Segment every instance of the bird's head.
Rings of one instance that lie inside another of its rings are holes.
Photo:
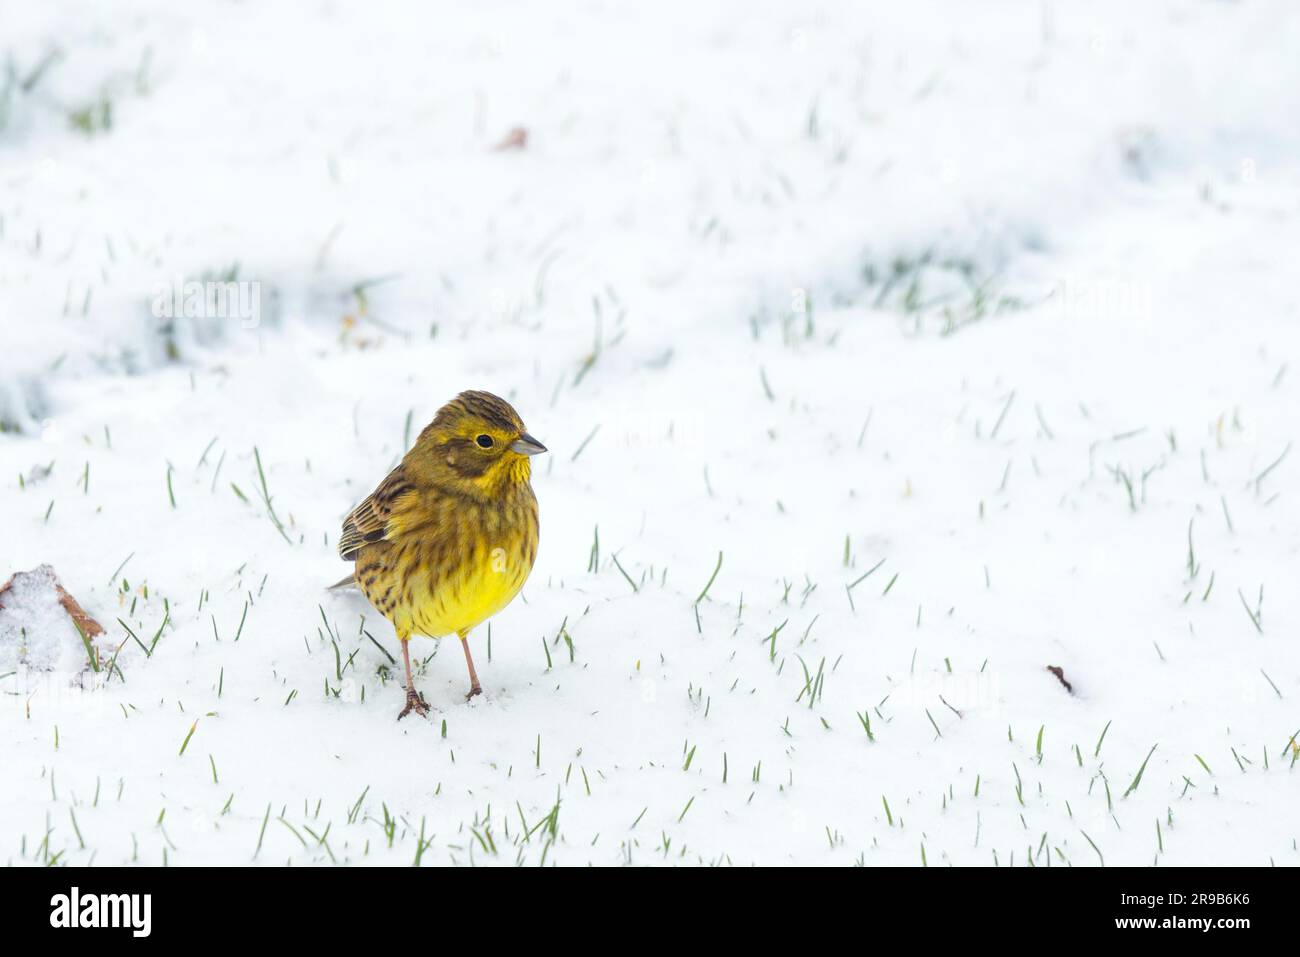
[[[547,451],[546,447],[529,434],[515,409],[504,399],[485,391],[465,391],[441,408],[430,425],[423,430],[410,453],[418,467],[429,468],[437,479],[472,494],[491,495],[511,485],[527,482],[530,476],[530,456]]]

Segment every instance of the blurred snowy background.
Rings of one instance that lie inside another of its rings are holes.
[[[46,563],[105,631],[95,672],[75,629],[45,607],[10,608],[0,624],[0,856],[7,863],[314,863],[1295,864],[1300,683],[1299,320],[1294,258],[1300,246],[1300,18],[1290,2],[670,3],[24,2],[1,0],[0,49],[0,580]],[[333,553],[340,519],[382,476],[440,404],[466,387],[507,395],[550,450],[533,477],[542,512],[542,552],[522,598],[474,641],[486,695],[466,705],[459,649],[415,641],[431,722],[402,721],[392,629],[357,596],[322,590],[348,570]],[[186,283],[235,293],[186,316]]]

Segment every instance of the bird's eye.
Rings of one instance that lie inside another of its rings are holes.
[[[492,437],[486,434],[481,434],[476,437],[476,442],[479,447],[486,449],[490,448],[494,445],[494,441]]]

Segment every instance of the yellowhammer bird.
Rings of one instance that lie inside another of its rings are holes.
[[[354,580],[374,607],[394,625],[404,658],[407,698],[399,719],[413,710],[424,716],[430,707],[413,685],[408,644],[413,633],[436,638],[454,633],[460,637],[472,684],[466,699],[482,693],[467,640],[470,630],[506,606],[520,590],[533,566],[538,546],[538,506],[530,484],[530,457],[547,449],[528,433],[515,409],[503,399],[483,391],[465,391],[442,407],[397,467],[346,517],[338,548],[341,558],[355,562]]]

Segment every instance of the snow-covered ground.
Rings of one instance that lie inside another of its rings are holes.
[[[1296,864],[1300,717],[1299,315],[1294,258],[1300,246],[1300,22],[1290,2],[662,3],[60,3],[0,3],[0,578],[47,563],[107,633],[98,641],[116,669],[81,673],[77,630],[38,637],[43,655],[0,670],[0,859],[6,863],[1095,865]],[[381,478],[440,404],[466,387],[507,395],[550,450],[533,477],[542,512],[541,555],[520,600],[473,639],[485,695],[466,704],[464,664],[455,643],[414,642],[432,720],[394,720],[403,700],[392,628],[356,594],[323,589],[348,571],[333,550],[342,517]],[[159,319],[193,280],[242,281],[244,311]],[[497,149],[522,127],[525,147]]]

